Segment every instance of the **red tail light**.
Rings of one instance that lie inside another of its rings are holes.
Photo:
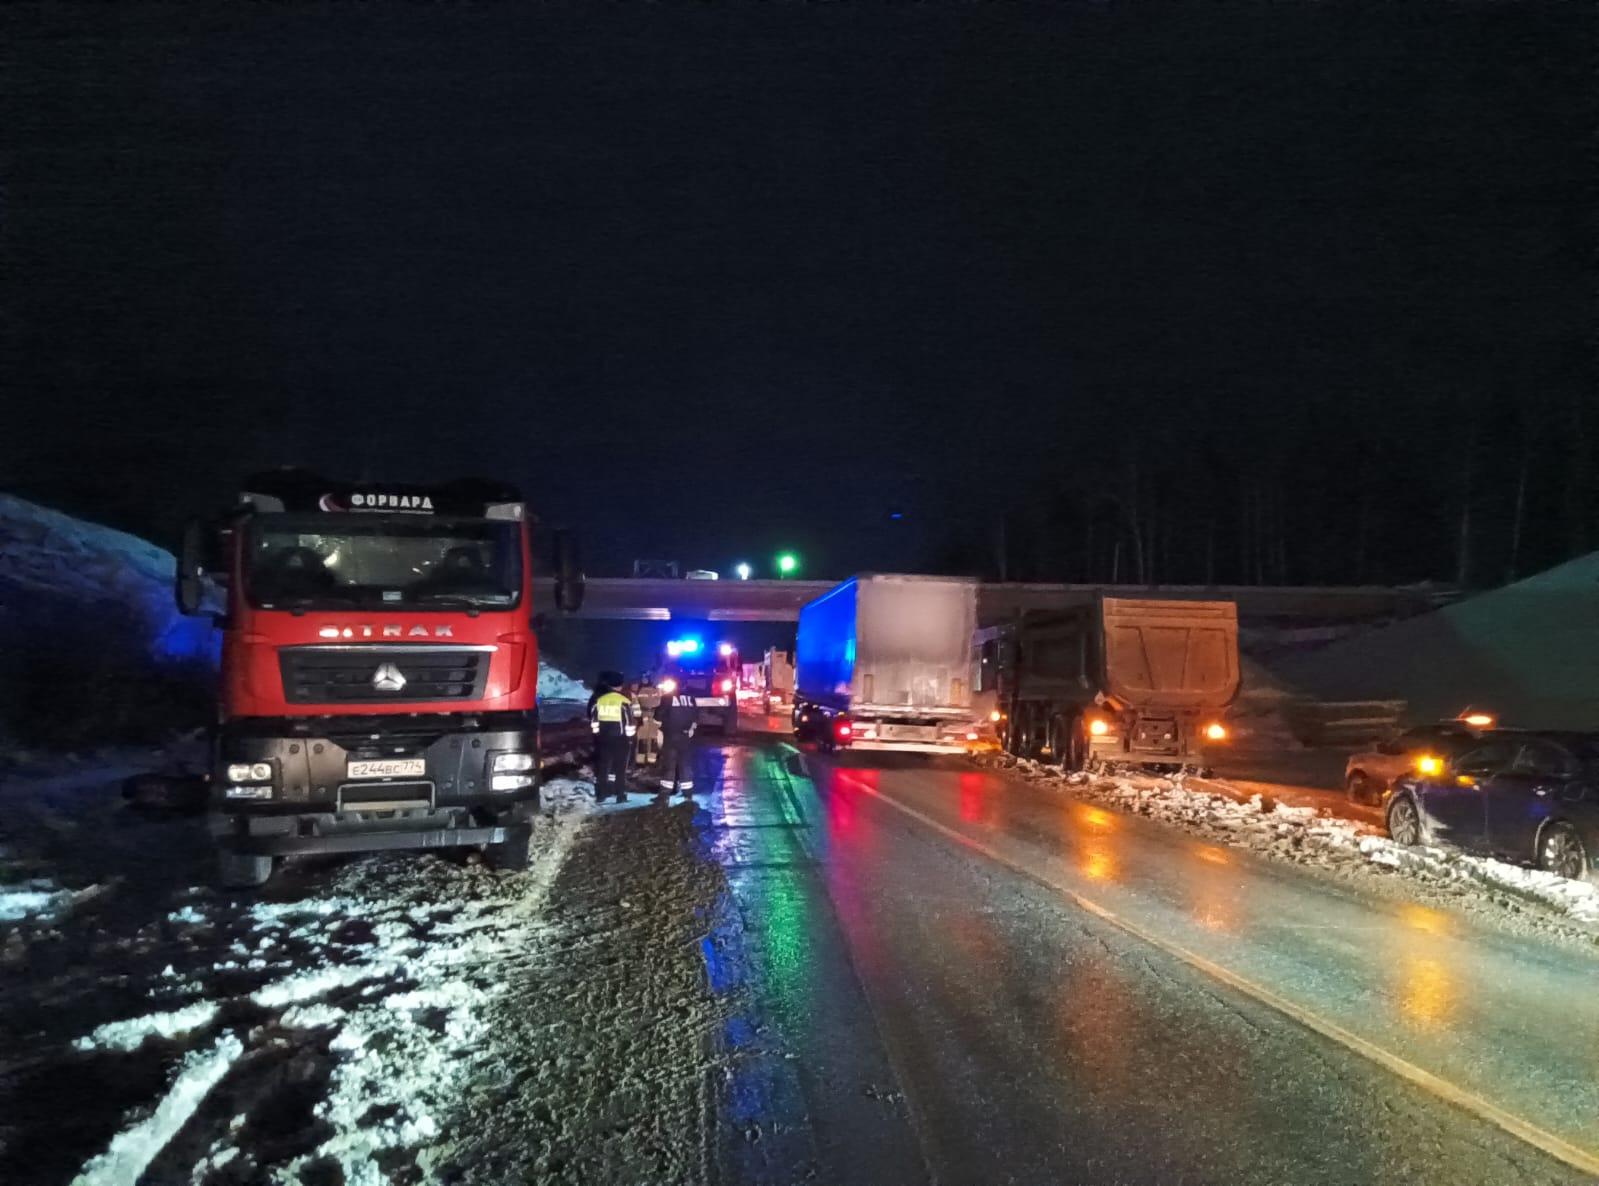
[[[733,691],[734,686],[734,681],[730,678],[726,678],[721,681],[720,690],[725,693]]]
[[[834,727],[835,736],[841,739],[846,739],[850,737],[852,733],[852,726],[849,721],[841,719],[835,722]]]

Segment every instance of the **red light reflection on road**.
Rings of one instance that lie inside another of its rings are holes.
[[[980,822],[983,815],[983,793],[984,776],[976,772],[962,772],[959,777],[959,812],[961,820],[967,822]]]
[[[846,770],[835,768],[829,772],[825,808],[831,834],[835,839],[846,843],[857,842],[863,837],[858,816],[860,799],[865,791],[877,791],[878,775],[877,770]]]

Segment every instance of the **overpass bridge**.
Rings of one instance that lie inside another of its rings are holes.
[[[1237,602],[1241,621],[1249,625],[1307,626],[1370,623],[1407,617],[1439,607],[1455,598],[1453,589],[1428,586],[1392,587],[1370,586],[1322,587],[1066,584],[1006,582],[980,584],[978,614],[980,625],[999,624],[1022,610],[1067,608],[1088,603],[1098,596],[1231,600]],[[580,619],[657,621],[796,622],[801,606],[835,586],[833,581],[785,580],[713,581],[647,578],[589,578]],[[535,606],[546,609],[553,604],[551,580],[535,579]]]

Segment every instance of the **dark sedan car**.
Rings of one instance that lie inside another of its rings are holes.
[[[1599,850],[1599,734],[1496,731],[1483,734],[1478,744],[1451,755],[1428,755],[1418,760],[1417,771],[1397,781],[1387,809],[1388,834],[1402,845],[1439,841],[1469,852],[1531,864],[1569,878],[1585,879]]]

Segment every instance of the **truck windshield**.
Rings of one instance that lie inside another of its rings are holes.
[[[509,522],[405,516],[265,515],[251,523],[245,559],[246,588],[253,603],[262,608],[376,608],[388,605],[442,610],[467,604],[489,608],[510,608],[519,602],[522,577],[519,525]]]

